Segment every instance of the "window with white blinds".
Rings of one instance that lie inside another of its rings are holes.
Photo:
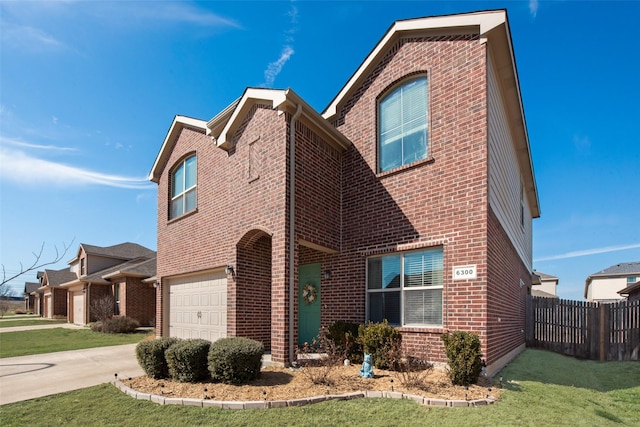
[[[196,193],[197,179],[196,156],[194,155],[181,162],[171,175],[171,213],[170,218],[174,218],[196,209]]]
[[[425,75],[411,80],[398,87],[379,102],[379,170],[383,172],[427,157],[428,124],[427,85],[427,79]]]
[[[367,262],[367,321],[380,322],[386,319],[391,324],[397,326],[442,326],[442,320],[443,258],[442,248],[424,250],[369,258]]]

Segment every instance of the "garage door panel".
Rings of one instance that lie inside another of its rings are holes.
[[[226,293],[227,280],[224,272],[169,280],[170,298],[169,316],[170,320],[169,330],[172,337],[185,338],[200,338],[213,341],[226,336]]]

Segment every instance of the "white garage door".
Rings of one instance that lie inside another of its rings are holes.
[[[227,332],[227,312],[226,308],[227,302],[227,278],[224,272],[173,279],[169,280],[170,303],[169,312],[169,332],[171,337],[184,338],[200,338],[212,341],[225,337]]]
[[[81,290],[80,292],[73,292],[73,323],[78,324],[84,324],[84,295]]]

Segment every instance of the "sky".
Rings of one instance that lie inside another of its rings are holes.
[[[396,19],[507,8],[542,215],[534,221],[533,259],[536,270],[559,277],[558,293],[561,298],[582,300],[586,276],[621,262],[640,261],[640,138],[636,129],[640,121],[640,57],[636,26],[640,11],[640,1],[413,1],[407,2],[323,1],[196,2],[192,1],[0,1],[0,261],[8,277],[32,263],[43,246],[41,261],[54,260],[66,244],[72,246],[59,263],[46,268],[66,268],[81,243],[108,247],[128,240],[156,250],[157,187],[147,177],[175,114],[209,120],[242,94],[246,87],[292,88],[321,113]],[[37,281],[34,271],[9,283],[20,293],[26,281]]]

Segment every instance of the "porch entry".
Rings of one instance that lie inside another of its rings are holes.
[[[298,281],[298,344],[301,345],[306,342],[310,343],[317,337],[320,327],[320,309],[321,291],[320,287],[321,273],[321,263],[300,265],[298,270],[299,274]]]

